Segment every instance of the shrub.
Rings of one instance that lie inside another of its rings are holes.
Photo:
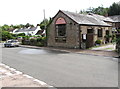
[[[95,43],[97,44],[101,44],[103,42],[100,40],[96,40]]]
[[[111,38],[113,36],[111,35],[106,35],[103,37],[107,38]]]
[[[45,47],[47,44],[47,42],[46,37],[42,37],[42,41],[41,41],[44,45]]]
[[[35,38],[31,38],[33,39],[30,39],[30,45],[34,45],[34,47],[37,43],[37,40]]]
[[[30,36],[20,36],[22,37],[26,40],[29,40]]]
[[[39,45],[44,46],[46,46],[46,37],[39,37],[41,38],[37,38],[37,43],[38,41]]]
[[[37,42],[36,46],[40,46],[40,47],[44,46],[44,44],[40,42]]]
[[[16,35],[18,36],[25,36],[25,33],[20,33],[18,34]]]
[[[40,38],[37,38],[37,42],[41,42],[42,41],[42,37],[38,37]]]
[[[33,38],[29,39],[30,40],[25,39],[25,36],[23,40],[22,39],[22,44],[26,45],[39,46],[46,46],[46,37]]]

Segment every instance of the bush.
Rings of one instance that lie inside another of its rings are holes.
[[[42,37],[38,38],[37,37],[37,42],[41,42],[42,41]]]
[[[37,38],[37,43],[38,41],[39,45],[44,46],[46,46],[46,37],[39,37],[41,38]]]
[[[22,40],[22,45],[30,45],[30,41],[28,40]]]
[[[103,37],[107,38],[111,38],[113,36],[111,35],[106,35]]]
[[[43,46],[45,45],[43,43],[39,42],[37,42],[36,46],[44,47]]]
[[[22,39],[29,40],[30,36],[20,36],[24,38]]]
[[[45,44],[43,45],[46,46],[47,46],[47,42],[46,37],[42,37],[42,39],[41,43]]]
[[[25,33],[20,33],[18,34],[16,35],[18,36],[25,36]]]
[[[47,41],[46,43],[46,37],[33,38],[29,39],[30,40],[26,39],[25,40],[25,36],[23,40],[22,39],[22,44],[25,45],[40,46],[46,46]]]
[[[97,40],[96,39],[95,44],[101,44],[103,42],[101,40]]]
[[[35,46],[37,43],[37,39],[33,38],[31,39],[30,40],[30,45],[31,45]]]

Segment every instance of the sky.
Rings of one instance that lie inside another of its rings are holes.
[[[1,5],[0,6],[0,25],[8,24],[9,25],[14,24],[12,25],[20,24],[24,24],[29,23],[35,25],[39,24],[44,18],[44,15],[43,10],[45,10],[45,16],[46,18],[53,17],[54,17],[56,13],[60,10],[62,10],[74,12],[79,12],[81,10],[86,9],[90,7],[94,7],[95,8],[99,6],[103,5],[103,7],[109,7],[113,2],[117,2],[120,1],[120,0],[0,0]]]

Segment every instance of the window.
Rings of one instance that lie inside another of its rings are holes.
[[[66,35],[66,25],[64,24],[60,24],[56,25],[56,33],[57,37],[65,37]]]
[[[66,43],[66,22],[64,18],[61,17],[57,19],[55,23],[55,32],[56,38],[55,36],[55,41],[61,43]]]
[[[109,30],[106,30],[106,35],[109,35]]]
[[[102,37],[102,29],[98,29],[98,37]]]
[[[87,29],[87,33],[93,33],[93,29]]]

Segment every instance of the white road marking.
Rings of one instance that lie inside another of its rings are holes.
[[[46,83],[37,79],[32,80],[39,83],[42,85],[48,85]]]
[[[14,75],[12,73],[8,72],[4,74],[8,75],[6,76],[9,76]]]
[[[17,75],[18,73],[18,75],[21,74],[23,73],[19,71],[15,71]]]
[[[26,76],[25,77],[30,79],[34,82],[36,82],[40,84],[41,85],[47,85],[47,87],[54,87],[49,85],[48,85],[44,82],[34,78],[26,74],[21,73],[23,72],[17,71],[15,70],[17,69],[11,68],[8,66],[4,64],[0,63],[0,66],[3,66],[7,69],[11,71],[4,74],[7,74],[5,76],[1,76],[0,78],[4,78],[3,77],[16,75],[23,74],[22,76]],[[0,72],[5,72],[7,70],[0,70]],[[15,72],[15,74],[13,74],[10,72]]]
[[[24,74],[23,76],[24,76],[28,78],[32,78],[30,79],[34,78],[28,75]]]
[[[11,71],[15,71],[17,69],[11,68],[10,69]]]

